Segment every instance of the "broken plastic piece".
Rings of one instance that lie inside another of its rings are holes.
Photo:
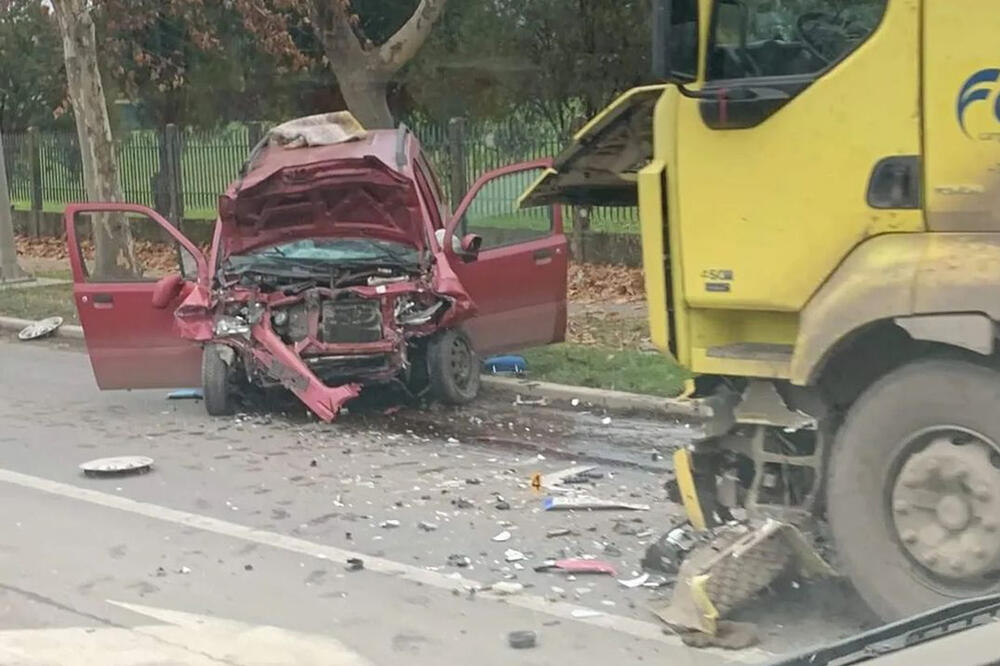
[[[617,572],[613,565],[608,562],[594,559],[574,558],[554,560],[548,560],[534,570],[540,572],[554,570],[559,570],[574,574],[582,573],[608,574],[616,577]]]
[[[142,474],[150,471],[153,464],[153,459],[145,456],[119,456],[93,460],[80,464],[79,468],[88,476],[113,476],[129,474]]]
[[[504,554],[506,562],[515,562],[520,561],[526,559],[524,553],[514,549],[507,549]]]
[[[650,573],[644,573],[635,578],[629,579],[619,579],[618,581],[622,586],[630,589],[639,587],[643,585],[650,579]]]
[[[508,541],[511,537],[511,532],[504,530],[499,533],[491,539],[495,542],[504,542]]]
[[[167,400],[204,399],[202,388],[186,388],[172,391],[167,395]]]
[[[535,647],[537,643],[537,635],[532,631],[526,630],[524,631],[516,631],[508,633],[508,642],[511,647],[515,649],[525,649]]]
[[[594,497],[581,496],[583,497],[546,497],[543,503],[544,510],[571,510],[575,509],[612,510],[616,509],[623,510],[632,510],[645,511],[650,509],[649,505],[623,502],[615,500],[605,500]]]
[[[526,372],[526,361],[522,356],[512,355],[502,355],[487,358],[484,362],[484,367],[486,371],[492,374],[507,373],[520,374]]]

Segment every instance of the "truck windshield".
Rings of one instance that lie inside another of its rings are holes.
[[[405,266],[419,264],[419,254],[416,248],[401,243],[369,238],[333,238],[329,239],[301,239],[272,246],[241,255],[230,257],[230,264],[234,267],[244,267],[255,263],[276,261],[330,263],[391,263]]]
[[[886,0],[783,0],[719,0],[712,21],[712,40],[710,45],[707,71],[709,79],[724,79],[798,75],[820,72],[850,53],[874,32],[885,10]]]

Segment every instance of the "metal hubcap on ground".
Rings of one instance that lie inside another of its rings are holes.
[[[472,367],[472,357],[471,350],[464,340],[460,338],[456,338],[452,343],[451,354],[451,368],[452,376],[458,386],[464,388],[468,384]]]
[[[912,556],[934,574],[951,579],[962,579],[987,573],[1000,565],[1000,470],[992,463],[998,454],[996,448],[985,438],[955,429],[939,429],[924,440],[931,442],[923,449],[910,456],[899,471],[892,494],[892,513],[899,540]]]

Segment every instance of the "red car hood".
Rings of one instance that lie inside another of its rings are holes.
[[[233,183],[219,201],[222,257],[256,248],[304,238],[331,237],[368,237],[408,243],[422,250],[426,244],[420,206],[413,180],[371,155],[345,156],[341,145],[291,150],[271,150],[262,162],[242,179]]]

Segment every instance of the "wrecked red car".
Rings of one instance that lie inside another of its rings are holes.
[[[213,235],[199,246],[153,210],[135,204],[71,204],[65,214],[75,299],[97,383],[102,389],[202,387],[207,410],[214,415],[231,414],[241,393],[252,387],[284,386],[325,422],[334,419],[343,405],[367,386],[395,384],[416,395],[426,392],[443,401],[460,404],[474,399],[479,387],[479,355],[560,341],[565,331],[567,250],[559,208],[519,210],[517,196],[549,166],[546,160],[509,166],[480,177],[452,216],[448,213],[438,183],[414,136],[404,129],[365,132],[335,144],[292,147],[273,143],[253,152],[242,174],[220,198]],[[91,240],[101,232],[119,239],[99,257]]]

